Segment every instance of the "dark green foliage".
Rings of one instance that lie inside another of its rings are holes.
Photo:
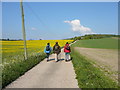
[[[116,35],[108,34],[87,34],[89,35],[79,36],[71,38],[68,39],[71,40],[79,40],[92,39],[98,39],[111,37],[120,37],[120,35]]]

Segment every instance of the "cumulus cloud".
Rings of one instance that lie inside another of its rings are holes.
[[[93,34],[92,30],[89,28],[82,25],[81,24],[80,20],[76,19],[75,20],[69,21],[68,20],[64,21],[64,23],[68,23],[72,26],[72,30],[78,32],[79,32],[84,35],[85,34]]]

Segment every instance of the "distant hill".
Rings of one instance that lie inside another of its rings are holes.
[[[116,37],[120,37],[120,35],[116,35],[108,34],[88,34],[90,35],[79,36],[71,38],[68,38],[68,40],[78,40],[91,39],[98,39],[103,38]]]

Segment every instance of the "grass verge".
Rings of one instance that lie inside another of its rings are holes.
[[[15,80],[22,75],[27,71],[29,70],[41,61],[45,58],[45,54],[37,54],[39,55],[29,57],[28,60],[19,60],[13,63],[7,64],[4,66],[2,66],[2,88],[3,88],[9,84],[13,81]]]
[[[78,79],[78,84],[79,88],[118,88],[118,86],[116,82],[115,82],[107,76],[98,68],[93,66],[93,64],[89,61],[91,60],[89,60],[84,56],[83,56],[76,51],[75,52],[74,47],[72,47],[72,51],[71,55],[73,58],[72,62],[75,70],[76,76],[77,81]]]

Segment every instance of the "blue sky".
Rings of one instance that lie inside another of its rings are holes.
[[[116,2],[70,2],[64,3],[66,2],[44,2],[46,3],[40,2],[24,2],[23,4],[24,8],[25,18],[25,24],[27,39],[41,39],[39,38],[46,39],[62,39],[77,36],[83,35],[87,33],[109,34],[118,34],[118,3]],[[20,3],[16,2],[6,2],[2,3],[2,32],[3,38],[17,39],[21,39],[22,37],[21,18],[21,16]]]

